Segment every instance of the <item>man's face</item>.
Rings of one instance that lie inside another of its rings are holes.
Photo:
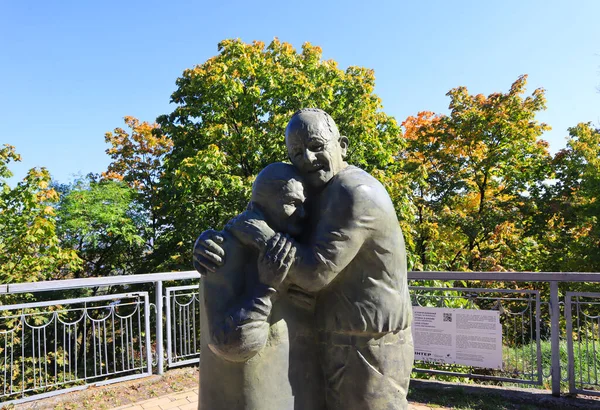
[[[346,166],[344,159],[347,146],[347,139],[343,137],[336,139],[324,121],[315,115],[307,118],[295,118],[286,130],[286,143],[290,160],[312,188],[321,188],[335,175]]]
[[[306,198],[304,192],[304,188],[301,182],[292,179],[285,184],[279,194],[266,204],[265,215],[268,224],[276,231],[290,234],[292,236],[297,236],[301,234],[303,229],[303,222],[306,216],[304,205]]]

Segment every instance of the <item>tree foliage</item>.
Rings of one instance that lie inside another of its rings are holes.
[[[5,283],[75,276],[96,276],[190,268],[190,251],[194,237],[207,228],[219,228],[246,206],[255,175],[269,163],[287,160],[283,131],[292,114],[302,107],[319,107],[330,113],[350,142],[347,161],[368,171],[385,184],[395,205],[406,239],[410,268],[419,270],[495,270],[598,271],[600,267],[600,229],[598,225],[600,186],[600,130],[585,122],[570,128],[567,146],[552,158],[542,135],[549,127],[535,118],[546,106],[543,88],[526,93],[527,76],[520,76],[505,93],[471,94],[464,86],[449,90],[449,113],[420,112],[398,125],[393,117],[386,114],[375,92],[374,70],[352,66],[342,70],[334,60],[323,60],[321,48],[306,42],[300,50],[276,39],[269,44],[227,39],[218,44],[218,54],[201,64],[184,71],[171,98],[175,108],[152,123],[125,116],[125,125],[105,134],[111,163],[101,177],[90,175],[69,185],[51,185],[48,170],[34,167],[14,188],[8,185],[10,162],[21,160],[12,146],[0,147],[0,280]]]
[[[122,128],[115,128],[113,132],[107,132],[104,139],[111,147],[105,151],[112,159],[107,170],[102,175],[105,179],[125,182],[130,187],[134,189],[137,193],[134,199],[145,211],[148,222],[148,228],[142,235],[151,249],[160,233],[160,225],[158,211],[161,205],[158,191],[164,157],[172,150],[172,140],[157,131],[158,125],[154,123],[142,122],[131,116],[125,116],[124,121],[130,132]]]
[[[12,161],[21,161],[13,146],[3,145],[0,149],[0,283],[8,283],[55,279],[72,269],[77,269],[80,265],[81,261],[73,250],[63,246],[60,242],[56,232],[56,218],[55,207],[58,200],[58,194],[50,185],[50,173],[44,168],[31,168],[24,179],[11,188],[7,181],[12,175],[8,165]]]
[[[547,250],[547,255],[539,269],[567,271],[600,271],[600,229],[597,224],[600,213],[600,132],[589,123],[581,123],[568,129],[569,135],[566,147],[558,152],[553,159],[554,180],[539,199],[540,214],[538,220],[540,225],[538,235],[539,240]]]
[[[515,80],[508,93],[495,93],[488,95],[471,95],[465,87],[452,88],[447,94],[450,98],[449,115],[438,115],[428,112],[419,113],[416,117],[410,117],[403,123],[408,144],[402,159],[412,182],[413,202],[417,208],[415,230],[415,251],[418,255],[418,267],[428,269],[463,270],[497,270],[518,267],[518,253],[522,252],[529,225],[528,215],[529,197],[538,184],[546,178],[549,168],[549,156],[546,142],[538,138],[550,127],[535,120],[536,113],[545,108],[544,90],[538,88],[529,96],[525,96],[526,75]]]
[[[293,113],[302,107],[319,107],[330,113],[338,125],[341,133],[350,138],[349,162],[362,167],[391,183],[399,170],[394,158],[402,146],[401,130],[394,119],[383,112],[380,99],[374,94],[375,78],[372,70],[354,66],[342,71],[333,60],[322,60],[321,48],[305,43],[299,52],[290,45],[276,39],[267,46],[263,42],[244,43],[239,40],[225,40],[219,44],[219,54],[200,65],[186,70],[177,81],[177,88],[170,100],[177,106],[172,113],[158,118],[161,133],[173,140],[173,149],[165,156],[164,173],[161,182],[163,197],[162,215],[164,224],[170,227],[162,246],[166,266],[189,268],[190,251],[194,238],[204,229],[221,226],[245,206],[254,176],[267,164],[287,159],[284,137],[285,126]],[[173,258],[166,259],[168,252]]]
[[[122,182],[106,180],[99,181],[91,175],[76,181],[71,185],[62,188],[63,193],[58,211],[59,235],[63,244],[75,250],[83,261],[81,268],[73,271],[75,277],[91,276],[95,277],[122,274],[135,273],[140,263],[144,250],[143,234],[146,221],[135,201],[135,191]]]

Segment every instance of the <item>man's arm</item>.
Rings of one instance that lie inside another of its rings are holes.
[[[377,220],[376,215],[378,207],[371,199],[371,187],[362,185],[351,190],[342,188],[335,199],[337,206],[329,206],[319,218],[319,222],[315,227],[309,243],[305,244],[293,243],[296,250],[296,258],[288,274],[290,280],[305,290],[316,292],[327,286],[335,277],[351,263],[373,230]]]
[[[269,250],[260,253],[257,264],[259,282],[247,284],[252,292],[244,292],[233,305],[223,316],[223,320],[219,322],[213,322],[210,331],[210,341],[209,346],[213,352],[227,360],[239,362],[248,360],[256,354],[265,346],[268,339],[270,324],[268,320],[271,312],[273,300],[277,293],[276,289],[286,277],[289,268],[294,258],[295,251],[283,235],[276,234],[269,244]],[[205,280],[218,279],[217,275],[211,275]],[[211,295],[215,298],[220,295]],[[246,276],[246,280],[251,279]]]
[[[324,210],[313,232],[309,243],[301,244],[289,238],[285,239],[291,242],[296,255],[295,260],[288,273],[291,281],[307,291],[316,292],[328,285],[355,257],[372,231],[380,227],[375,226],[378,222],[377,213],[381,208],[377,203],[377,193],[369,184],[349,187],[339,186],[337,192],[327,193],[336,196],[328,202],[333,203]],[[269,249],[269,244],[275,234],[268,226],[261,214],[253,210],[242,213],[225,228],[243,243],[261,250]]]
[[[261,252],[265,252],[270,242],[277,233],[266,223],[263,213],[256,207],[246,210],[228,222],[225,228],[228,232],[232,233],[241,243],[247,246],[255,248]]]
[[[245,211],[227,223],[225,229],[233,234],[243,244],[265,252],[269,241],[275,236],[276,232],[271,229],[264,220],[263,216],[257,209]],[[225,262],[226,255],[223,246],[224,239],[221,232],[210,229],[202,233],[197,239],[194,245],[193,254],[193,265],[196,270],[203,275],[211,274],[218,270]]]
[[[237,362],[246,361],[258,353],[266,344],[268,338],[270,325],[268,321],[272,306],[272,298],[276,293],[275,289],[259,283],[253,290],[252,294],[245,297],[224,315],[224,320],[220,323],[214,323],[211,332],[209,346],[214,353],[227,360]]]
[[[314,230],[309,243],[301,244],[287,236],[283,242],[279,242],[279,246],[290,246],[286,243],[291,242],[291,252],[295,252],[295,261],[289,269],[288,275],[291,281],[307,291],[316,292],[327,286],[356,256],[377,223],[377,213],[380,208],[377,204],[372,187],[365,184],[351,188],[341,187],[334,194],[335,206],[329,206],[323,212]],[[251,211],[246,211],[228,225],[227,229],[239,240],[269,253],[274,238],[267,239],[275,234],[262,219],[262,216]],[[276,263],[284,264],[282,259]]]

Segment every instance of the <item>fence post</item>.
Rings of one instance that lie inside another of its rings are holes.
[[[551,321],[551,348],[552,360],[551,369],[552,395],[558,397],[560,396],[561,388],[560,389],[561,379],[560,356],[560,327],[559,323],[560,319],[560,311],[558,289],[558,281],[550,281],[550,299]]]
[[[157,371],[158,375],[164,375],[164,365],[163,342],[163,312],[162,281],[155,282],[156,300],[156,343],[157,365]]]
[[[565,299],[566,332],[568,357],[568,371],[569,393],[572,394],[576,394],[575,377],[574,354],[573,348],[572,317],[572,296],[570,292],[566,292]],[[575,302],[578,303],[578,300]]]

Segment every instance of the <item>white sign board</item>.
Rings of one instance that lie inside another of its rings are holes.
[[[412,326],[412,330],[415,349],[415,360],[452,364],[459,364],[487,368],[502,369],[502,331],[499,319],[499,311],[439,308],[413,306],[414,321]]]

